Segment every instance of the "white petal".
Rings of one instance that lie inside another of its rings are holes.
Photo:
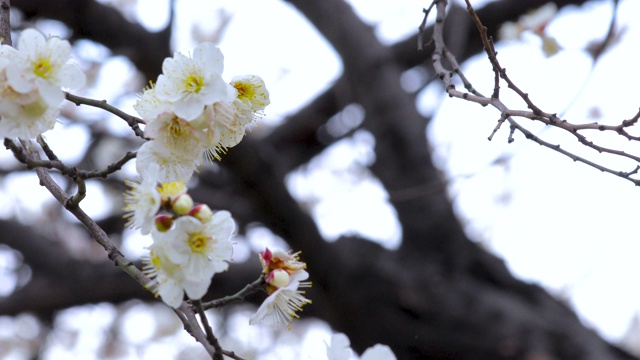
[[[182,285],[187,295],[190,299],[197,300],[202,298],[206,293],[210,285],[211,281],[210,279],[207,279],[199,281],[193,281],[185,280]]]
[[[23,63],[11,62],[13,63],[8,64],[6,70],[7,82],[15,91],[23,94],[29,92],[33,90],[35,86],[34,79],[35,81],[35,76],[28,71],[30,70],[26,68]]]
[[[348,338],[345,334],[341,333],[337,333],[332,336],[330,341],[330,345],[327,346],[327,356],[328,360],[347,360],[351,359],[353,353],[350,347],[350,342]]]
[[[61,88],[56,84],[41,78],[36,78],[36,84],[38,88],[40,94],[45,101],[49,106],[58,107],[64,100],[64,94]]]
[[[77,65],[73,64],[64,64],[60,71],[60,85],[64,88],[71,90],[75,90],[85,85],[86,77],[84,73]]]
[[[190,96],[185,99],[178,101],[173,104],[173,110],[177,116],[188,121],[193,120],[197,118],[203,113],[205,105],[201,102],[199,98],[195,96]]]
[[[45,38],[43,34],[37,30],[32,28],[28,28],[23,31],[20,35],[18,43],[18,49],[21,53],[32,54],[37,54],[44,51],[45,45]]]
[[[164,279],[166,280],[160,283],[158,289],[158,293],[163,301],[168,305],[174,308],[178,308],[181,304],[183,299],[184,293],[182,288],[172,279]]]
[[[396,360],[396,356],[387,345],[377,344],[372,347],[368,348],[362,355],[361,360]]]
[[[199,63],[205,65],[207,73],[214,72],[218,74],[222,74],[224,67],[224,57],[220,49],[214,44],[210,42],[206,42],[201,44],[194,50],[193,59]]]

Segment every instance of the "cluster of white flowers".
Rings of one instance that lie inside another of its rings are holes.
[[[346,335],[341,333],[332,335],[331,342],[326,348],[328,360],[348,360],[359,359],[353,355],[354,353],[350,346],[350,341]],[[396,360],[396,356],[388,346],[380,344],[377,344],[365,350],[359,360]]]
[[[165,182],[188,180],[203,158],[211,160],[219,158],[220,153],[238,144],[244,136],[246,131],[269,103],[269,94],[262,79],[254,75],[250,75],[233,78],[230,84],[224,82],[221,75],[223,70],[223,54],[213,43],[203,43],[195,49],[192,58],[179,53],[163,62],[163,71],[155,85],[146,89],[134,107],[146,123],[145,135],[152,140],[144,144],[139,150],[137,156],[137,170],[143,177],[147,177],[151,163],[160,165],[159,180]]]
[[[6,45],[0,46],[0,137],[7,138],[21,138],[26,139],[33,138],[53,128],[59,113],[59,107],[65,98],[63,88],[70,89],[75,89],[84,85],[86,75],[74,64],[70,63],[71,47],[68,41],[55,37],[46,38],[42,33],[34,29],[26,29],[21,34],[16,48]]]
[[[311,286],[311,283],[302,281],[308,279],[308,273],[304,270],[307,265],[303,262],[299,261],[299,253],[292,254],[288,252],[280,251],[271,252],[268,248],[259,254],[259,258],[261,262],[265,279],[265,290],[269,295],[257,311],[250,319],[250,324],[254,324],[261,320],[268,315],[272,315],[274,325],[284,323],[290,328],[290,324],[294,318],[300,317],[295,313],[302,310],[304,305],[312,302],[304,297],[304,291],[298,290],[301,288],[307,288]]]
[[[229,211],[214,212],[206,205],[195,205],[185,185],[204,157],[210,160],[217,159],[226,149],[237,145],[250,127],[269,103],[269,94],[262,79],[254,75],[236,77],[228,84],[222,79],[223,55],[213,43],[205,43],[198,46],[191,57],[178,53],[163,62],[163,71],[156,83],[144,91],[134,108],[146,123],[145,136],[150,139],[137,152],[137,169],[142,178],[140,182],[126,181],[130,188],[124,195],[127,226],[141,230],[142,234],[151,235],[153,242],[144,261],[144,273],[151,278],[150,289],[166,303],[175,308],[181,306],[185,293],[191,299],[200,299],[208,289],[214,274],[227,270],[232,253],[231,237],[235,226]],[[0,137],[30,139],[54,127],[64,95],[63,89],[76,89],[85,83],[85,74],[70,61],[71,45],[66,41],[55,37],[47,38],[37,30],[27,29],[22,32],[16,49],[7,45],[0,46]],[[288,325],[305,304],[310,303],[299,289],[310,286],[304,264],[298,260],[298,254],[267,251],[260,254],[268,297],[255,315],[250,320],[252,324],[270,314],[274,314],[274,323],[284,322]]]
[[[127,181],[131,189],[125,193],[125,217],[129,218],[128,226],[139,228],[143,234],[150,234],[153,240],[148,257],[143,258],[145,274],[153,280],[149,288],[167,304],[175,308],[179,307],[182,302],[185,292],[190,299],[201,299],[208,289],[214,274],[227,270],[232,253],[231,237],[235,226],[229,212],[225,211],[214,212],[205,204],[195,205],[183,182],[162,183],[159,187],[156,178],[160,167],[154,164],[149,167],[149,177],[144,179],[139,183]]]
[[[181,305],[185,292],[190,299],[200,299],[206,292],[214,274],[227,270],[232,252],[231,238],[235,224],[227,211],[212,212],[207,205],[194,205],[185,185],[204,158],[211,160],[219,158],[219,154],[239,143],[249,128],[269,103],[269,94],[262,79],[253,75],[236,77],[228,84],[222,79],[223,53],[212,43],[203,43],[194,50],[192,57],[177,53],[163,62],[163,72],[157,81],[144,91],[134,108],[146,123],[144,134],[150,140],[141,146],[137,154],[137,170],[142,178],[141,182],[126,182],[131,188],[125,195],[125,209],[129,226],[140,229],[143,234],[151,234],[153,240],[149,256],[145,260],[144,272],[153,280],[151,288],[166,303],[174,308]]]

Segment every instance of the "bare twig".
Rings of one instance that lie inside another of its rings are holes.
[[[262,289],[265,284],[265,280],[262,274],[258,279],[251,283],[247,285],[240,291],[234,295],[226,296],[222,298],[213,300],[202,304],[204,309],[216,308],[224,306],[229,304],[236,303],[244,301],[245,297],[258,291]]]
[[[201,324],[205,331],[208,343],[212,345],[215,349],[214,360],[222,360],[222,356],[223,356],[221,347],[217,339],[214,335],[211,327],[209,323],[204,309],[200,300],[192,300],[193,307],[199,315]]]
[[[130,115],[115,107],[108,104],[106,100],[97,100],[86,98],[69,93],[65,91],[66,99],[69,101],[77,105],[77,106],[84,105],[95,107],[102,109],[115,115],[126,121],[127,123],[138,137],[145,139],[144,132],[140,129],[139,124],[144,124],[145,122],[141,119],[134,116]]]
[[[94,240],[106,250],[109,258],[120,268],[134,279],[146,289],[150,283],[150,279],[145,276],[133,263],[126,259],[115,244],[109,238],[102,228],[78,206],[74,202],[70,196],[53,180],[47,170],[41,167],[35,169],[41,185],[45,187],[54,197],[57,201],[65,207],[78,221],[84,225]],[[20,153],[31,161],[39,161],[40,154],[29,140],[21,140],[22,148],[25,150]],[[20,146],[10,139],[5,139],[5,145],[13,149]]]
[[[438,76],[445,84],[445,89],[449,96],[477,103],[483,106],[491,105],[500,111],[501,115],[489,138],[491,140],[504,122],[508,121],[510,125],[509,142],[514,140],[513,136],[516,131],[522,133],[526,138],[566,156],[575,161],[581,162],[597,169],[623,178],[630,181],[640,187],[640,180],[631,176],[637,175],[640,167],[640,156],[617,149],[599,145],[580,132],[590,130],[596,130],[600,132],[612,132],[627,140],[634,141],[640,141],[640,136],[634,136],[628,133],[627,129],[637,124],[640,117],[640,111],[634,115],[631,119],[622,121],[619,125],[602,125],[597,123],[583,124],[574,124],[559,118],[556,114],[548,113],[536,106],[527,93],[521,90],[508,76],[505,68],[500,65],[493,44],[493,40],[487,36],[487,30],[482,23],[468,0],[466,0],[467,9],[479,32],[487,55],[494,71],[494,89],[490,98],[484,96],[475,90],[468,80],[464,76],[453,55],[447,51],[443,36],[444,22],[446,10],[446,1],[442,0],[437,2],[436,24],[434,26],[433,41],[435,45],[435,49],[432,55],[432,62]],[[560,145],[550,143],[543,140],[528,130],[516,121],[515,117],[520,117],[541,122],[549,126],[563,130],[573,135],[581,144],[598,152],[609,154],[631,160],[637,164],[633,171],[621,171],[613,169],[563,149]],[[507,107],[499,97],[500,81],[505,81],[509,89],[515,92],[526,104],[529,110],[514,110]],[[467,91],[463,92],[456,89],[452,78],[454,74],[460,77]],[[443,64],[444,57],[454,67],[453,71],[447,69]]]

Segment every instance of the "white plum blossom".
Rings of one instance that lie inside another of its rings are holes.
[[[308,273],[303,270],[290,276],[290,281],[288,285],[284,287],[277,288],[267,285],[267,291],[275,289],[264,301],[258,309],[256,313],[250,318],[250,324],[253,325],[268,316],[272,316],[272,319],[274,327],[281,323],[285,323],[290,330],[290,325],[295,318],[299,318],[296,312],[301,311],[304,305],[312,303],[312,301],[304,297],[305,292],[300,290],[300,288],[306,288],[311,286],[310,282],[300,282],[308,277]]]
[[[40,134],[53,128],[59,113],[58,108],[64,99],[63,88],[72,89],[81,87],[85,81],[85,75],[75,64],[70,63],[71,47],[68,41],[55,37],[46,38],[42,33],[34,29],[26,29],[21,33],[18,43],[17,50],[5,44],[0,47],[0,136],[7,137],[33,138]]]
[[[262,78],[256,75],[245,75],[243,76],[237,76],[232,79],[231,84],[237,91],[238,95],[237,94],[238,99],[248,104],[253,112],[257,111],[264,110],[266,106],[270,104],[269,93]]]
[[[175,220],[172,228],[165,232],[152,231],[154,240],[166,242],[167,246],[166,255],[171,262],[180,266],[188,279],[195,281],[209,281],[214,274],[227,270],[232,253],[232,245],[230,241],[235,225],[228,211],[219,211],[212,217],[211,221],[204,223],[191,216],[182,216]]]
[[[200,130],[196,129],[187,121],[178,117],[174,114],[170,112],[165,112],[156,117],[153,121],[147,123],[144,132],[146,136],[153,139],[154,141],[161,142],[162,147],[173,153],[180,152],[186,157],[192,157],[196,158],[201,154],[202,150],[203,142],[205,138],[204,133]]]
[[[295,253],[287,252],[280,250],[270,251],[268,247],[265,250],[259,253],[259,257],[263,270],[263,274],[268,274],[277,269],[284,269],[289,275],[293,275],[301,271],[306,274],[304,270],[306,267],[306,263],[300,261],[299,258],[300,252]]]
[[[182,267],[170,261],[166,251],[171,251],[167,245],[166,241],[156,241],[149,247],[150,253],[148,257],[143,257],[143,270],[146,276],[154,280],[147,286],[168,305],[174,308],[179,307],[182,302],[185,292],[190,299],[200,299],[206,292],[210,285],[210,279],[206,280],[192,279],[186,276]]]
[[[154,219],[160,209],[162,203],[160,193],[157,186],[158,183],[157,176],[159,169],[157,165],[152,164],[148,173],[139,183],[127,180],[124,183],[132,188],[124,193],[124,198],[125,206],[123,210],[127,213],[123,216],[128,219],[126,226],[133,228],[139,228],[142,234],[146,235],[150,233],[154,223]]]
[[[149,255],[143,258],[143,272],[152,280],[147,287],[167,304],[175,308],[179,307],[186,293],[187,297],[194,300],[198,300],[206,294],[214,274],[227,270],[232,253],[232,245],[230,241],[235,225],[228,211],[218,211],[204,221],[190,215],[180,215],[170,211],[172,199],[188,196],[182,183],[177,183],[163,183],[161,187],[156,188],[162,202],[162,209],[167,212],[156,216],[151,233],[153,242],[149,249]]]
[[[332,335],[331,340],[331,344],[326,346],[327,358],[329,360],[351,360],[358,359],[358,357],[354,355],[353,351],[350,347],[350,341],[346,335],[341,333]],[[377,344],[365,350],[359,360],[396,360],[396,356],[388,346],[380,344]]]
[[[225,98],[229,89],[229,85],[225,83],[221,76],[223,69],[223,54],[214,43],[204,43],[195,48],[192,58],[176,52],[173,57],[165,59],[163,66],[163,73],[159,76],[156,86],[156,96],[161,100],[170,102],[172,111],[180,117],[189,121],[198,117],[203,111],[205,106],[212,104]]]
[[[262,304],[254,315],[250,319],[250,324],[253,325],[267,316],[272,315],[274,325],[284,323],[290,328],[290,324],[294,318],[300,317],[295,313],[302,310],[304,305],[312,302],[303,296],[305,292],[299,289],[304,288],[311,287],[311,283],[301,281],[307,279],[309,275],[304,269],[307,265],[303,262],[299,261],[299,253],[292,254],[281,250],[272,251],[267,248],[259,253],[259,257],[265,278],[265,284],[264,289],[269,295]]]
[[[26,29],[21,33],[17,47],[17,58],[8,65],[7,72],[8,84],[16,91],[23,94],[37,90],[48,105],[57,107],[64,99],[62,88],[74,89],[81,87],[85,81],[85,74],[74,64],[70,63],[71,47],[68,41],[55,37],[46,38],[42,33],[34,29]]]

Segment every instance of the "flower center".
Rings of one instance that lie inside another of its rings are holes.
[[[49,61],[45,59],[40,59],[39,61],[35,63],[34,69],[34,73],[38,76],[42,78],[46,78],[50,77],[52,71],[52,67]]]
[[[188,242],[189,246],[194,253],[203,253],[205,250],[207,245],[210,238],[200,233],[196,233],[191,235]]]
[[[236,82],[234,86],[238,92],[238,98],[242,99],[246,99],[245,98],[250,100],[254,97],[255,91],[254,87],[249,84],[240,82]]]
[[[183,179],[178,182],[162,183],[157,189],[160,194],[162,201],[167,201],[171,198],[176,197],[186,191],[185,185]]]
[[[204,86],[204,78],[192,75],[191,75],[190,74],[185,81],[185,88],[187,92],[192,93],[196,93],[196,94],[200,92]]]
[[[183,125],[180,119],[176,116],[174,116],[169,123],[167,127],[167,130],[171,136],[171,137],[176,138],[178,138],[183,134],[184,130]]]

